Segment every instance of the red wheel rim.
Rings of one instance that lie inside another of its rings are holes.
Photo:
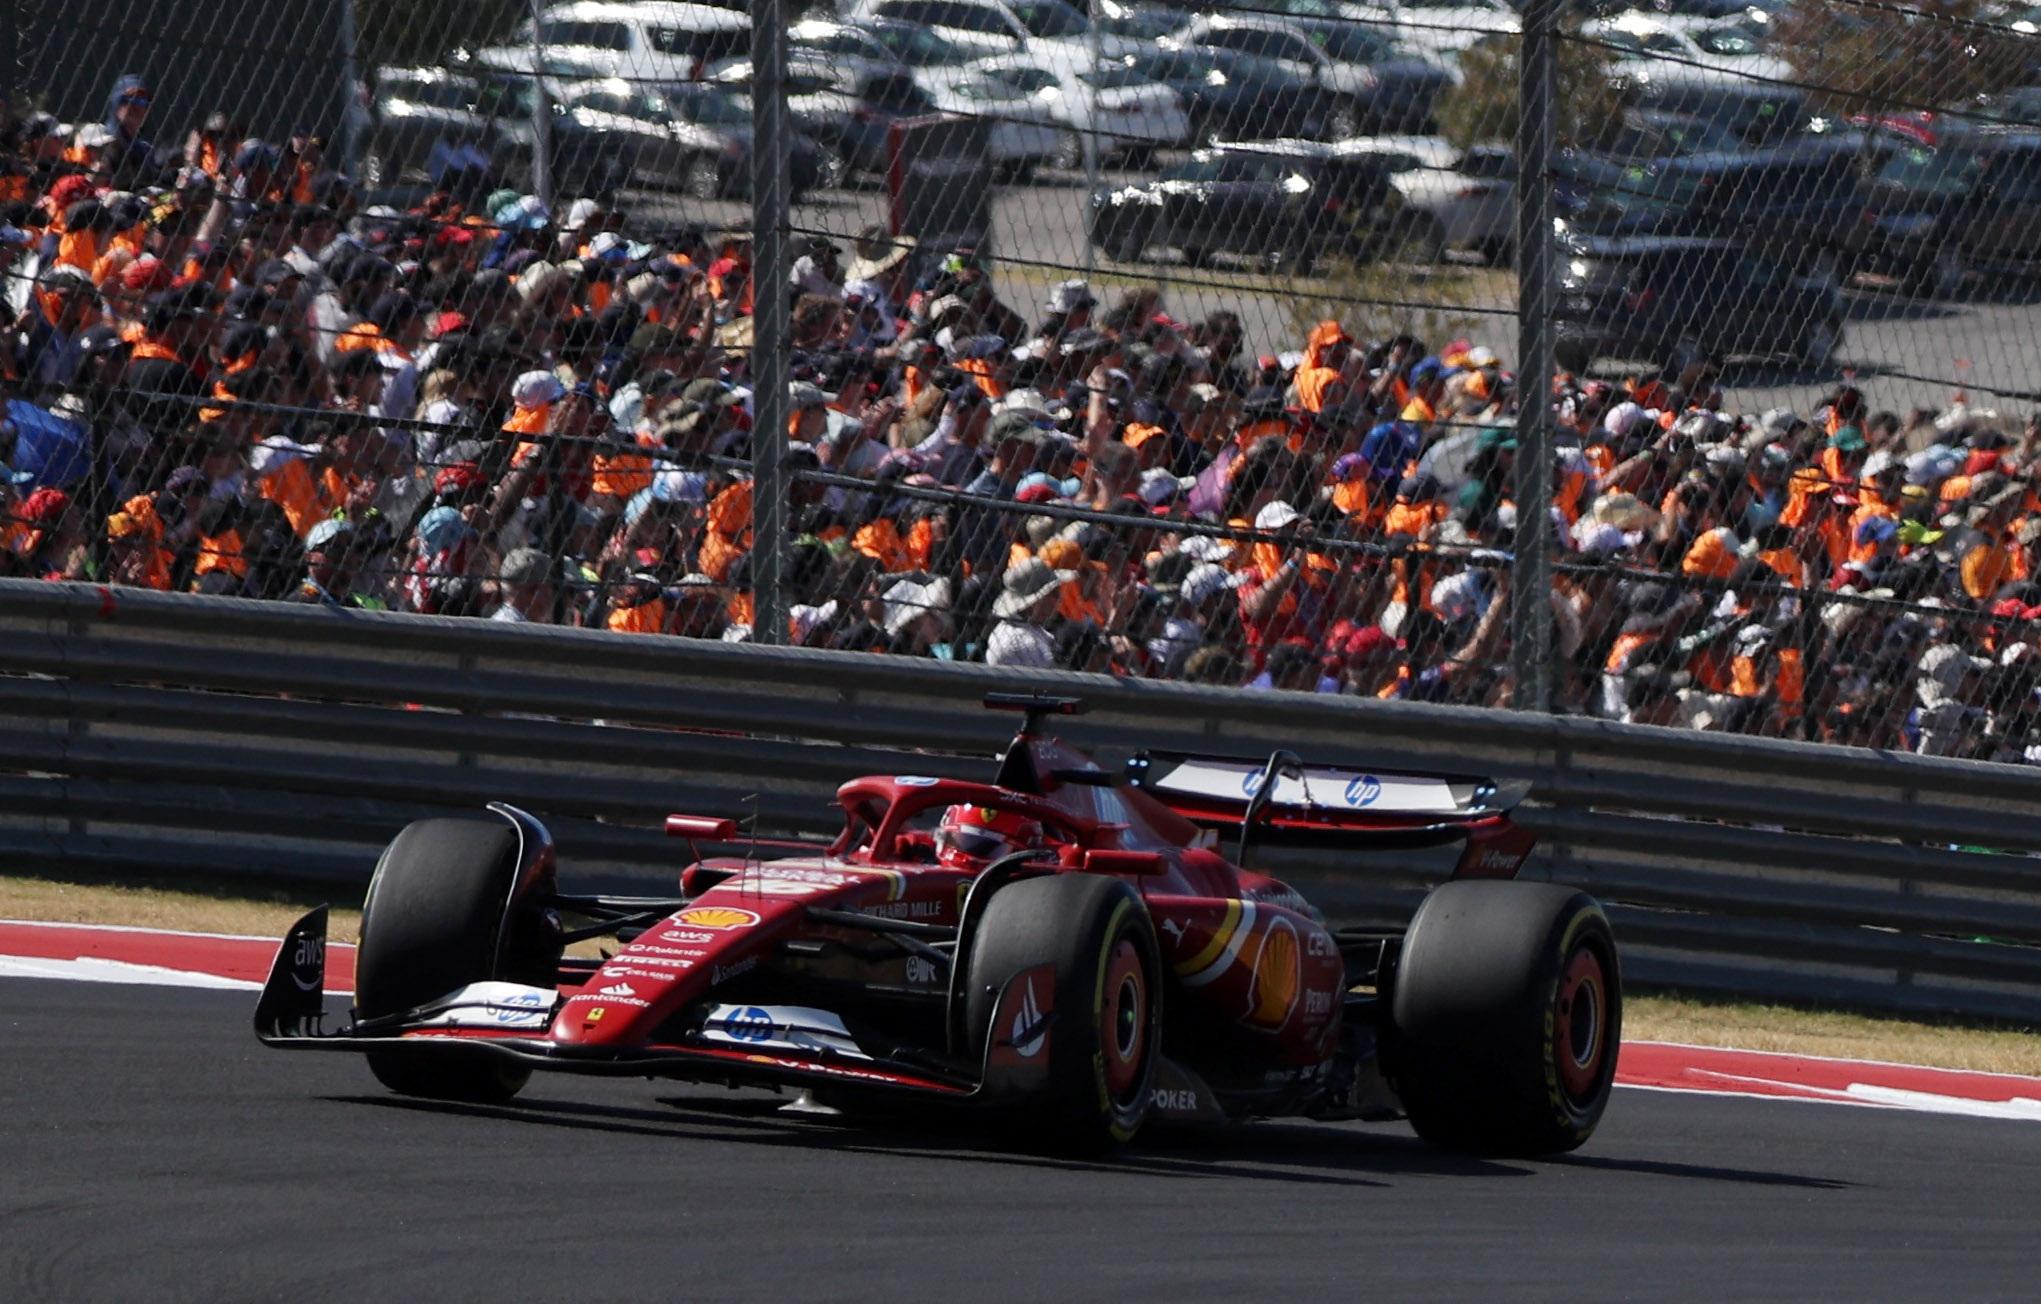
[[[1100,1028],[1107,1086],[1112,1097],[1123,1098],[1138,1085],[1144,1059],[1147,1024],[1146,981],[1137,949],[1129,939],[1118,941],[1108,958],[1104,980],[1102,1017]]]
[[[1596,952],[1584,947],[1574,952],[1561,979],[1554,1023],[1556,1033],[1554,1055],[1559,1078],[1568,1095],[1577,1102],[1590,1099],[1598,1089],[1601,1065],[1607,1051],[1608,999],[1604,968]]]

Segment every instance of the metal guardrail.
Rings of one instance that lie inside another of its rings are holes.
[[[978,707],[985,691],[1036,688],[1083,695],[1090,709],[1061,730],[1109,763],[1143,747],[1258,755],[1280,746],[1325,763],[1479,771],[1533,782],[1520,820],[1542,836],[1530,873],[1580,884],[1610,903],[1635,980],[1756,997],[2035,1019],[2041,1006],[2041,773],[2007,767],[1510,712],[1021,671],[923,661],[0,580],[0,867],[113,874],[186,869],[364,882],[380,845],[406,820],[503,799],[531,808],[555,827],[569,874],[671,875],[677,858],[658,826],[668,810],[757,815],[763,832],[833,831],[836,784],[865,772],[982,773],[1014,722]],[[1274,867],[1337,917],[1380,921],[1406,914],[1447,863],[1425,857],[1270,853]]]

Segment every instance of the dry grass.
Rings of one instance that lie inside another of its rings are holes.
[[[1628,1040],[1652,1040],[1835,1057],[1871,1059],[1952,1068],[2041,1076],[2041,1035],[2030,1029],[1949,1023],[1936,1024],[1843,1012],[1633,993],[1625,1003],[1624,1034]]]
[[[328,932],[333,940],[352,942],[359,933],[359,896],[286,885],[270,887],[234,881],[168,888],[154,885],[113,882],[71,882],[36,877],[0,876],[0,919],[96,923],[269,937],[277,937],[305,911],[319,904],[333,905]]]
[[[1632,994],[1626,1004],[1624,1032],[1627,1038],[1897,1062],[2041,1076],[2041,1037],[2034,1030],[1921,1022],[1848,1013],[1660,995]],[[333,905],[331,937],[351,942],[359,933],[359,898],[345,892],[227,880],[170,886],[123,882],[70,882],[38,877],[0,876],[0,918],[112,924],[275,937],[305,910],[323,902]],[[593,943],[575,950],[593,953]]]

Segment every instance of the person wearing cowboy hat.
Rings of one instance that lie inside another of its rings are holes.
[[[873,223],[861,229],[853,241],[854,256],[845,276],[846,288],[854,289],[862,282],[870,282],[889,305],[904,301],[904,280],[910,258],[916,246],[915,237],[906,234],[894,235],[884,223]]]
[[[997,622],[988,639],[985,657],[987,665],[1050,668],[1056,664],[1056,642],[1042,624],[1054,613],[1064,586],[1076,573],[1055,570],[1038,558],[1031,558],[1007,570],[1002,577],[1000,593],[993,603],[993,614]]]

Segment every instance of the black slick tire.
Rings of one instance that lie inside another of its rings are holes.
[[[1405,1110],[1417,1134],[1436,1145],[1484,1154],[1534,1156],[1568,1152],[1585,1142],[1598,1124],[1610,1095],[1621,1036],[1621,976],[1614,936],[1600,906],[1584,892],[1556,884],[1490,880],[1454,880],[1439,886],[1424,900],[1406,936],[1392,992],[1388,1068]]]
[[[1152,923],[1138,894],[1122,880],[1089,874],[1055,874],[1009,884],[992,897],[973,936],[968,959],[965,1017],[973,1052],[987,1067],[986,1094],[1015,1138],[1032,1148],[1079,1154],[1100,1152],[1133,1139],[1148,1115],[1161,1032],[1161,966]],[[1030,994],[1030,1009],[1048,999],[1045,1039],[1025,1024],[1013,1027],[1001,1000],[1010,983],[1034,971],[1044,974],[1047,990]],[[1031,1060],[1001,1068],[1001,1055],[1018,1045]]]
[[[431,819],[409,824],[386,848],[376,868],[364,906],[361,939],[356,958],[356,1012],[363,1019],[401,1013],[472,983],[496,979],[532,981],[534,965],[499,956],[499,943],[517,872],[518,835],[502,820]],[[416,1052],[392,1046],[367,1052],[371,1072],[388,1088],[403,1095],[477,1102],[505,1101],[517,1094],[531,1071],[492,1057],[438,1046]]]

